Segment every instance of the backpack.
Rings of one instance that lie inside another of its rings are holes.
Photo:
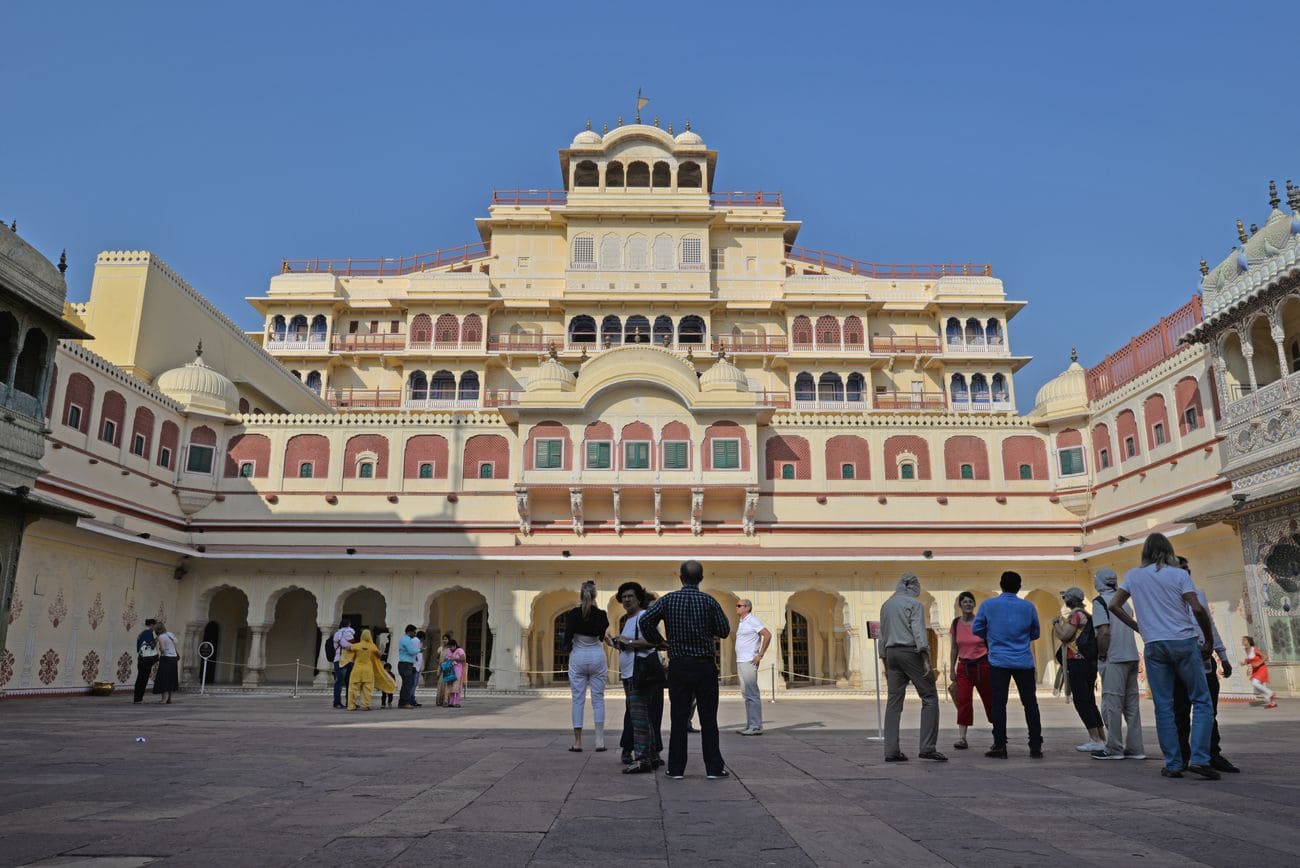
[[[1091,615],[1085,613],[1086,622],[1081,627],[1073,642],[1076,651],[1087,660],[1094,662],[1098,661],[1099,647]]]

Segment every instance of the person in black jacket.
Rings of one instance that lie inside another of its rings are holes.
[[[604,731],[605,706],[604,693],[608,664],[605,648],[609,623],[607,613],[596,605],[596,587],[593,581],[583,582],[581,590],[581,604],[566,614],[564,646],[569,653],[568,673],[571,689],[574,742],[569,751],[582,752],[582,732],[586,692],[590,687],[595,733],[595,751],[605,752]]]
[[[133,702],[137,704],[142,703],[152,671],[158,662],[157,638],[154,629],[156,619],[150,618],[145,620],[144,625],[145,629],[136,638],[137,662],[137,669]]]

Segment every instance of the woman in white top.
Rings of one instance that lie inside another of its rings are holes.
[[[619,649],[620,678],[624,687],[632,734],[633,761],[624,768],[624,774],[648,773],[661,764],[651,729],[651,718],[646,697],[634,678],[637,658],[647,658],[657,652],[651,643],[642,638],[639,627],[647,595],[643,587],[635,582],[627,582],[619,587],[617,595],[627,614],[621,634],[611,639],[611,644]]]
[[[153,693],[162,697],[158,702],[169,704],[172,698],[172,693],[179,688],[178,665],[179,660],[176,637],[168,631],[163,623],[159,622],[155,625],[159,662],[153,688]]]

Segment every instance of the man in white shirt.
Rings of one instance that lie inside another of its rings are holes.
[[[759,663],[769,647],[772,634],[752,612],[752,602],[748,599],[742,599],[737,604],[737,612],[740,618],[735,640],[736,662],[743,697],[745,701],[747,726],[738,733],[745,736],[761,735],[763,730],[761,696],[758,684],[758,673]]]
[[[355,633],[347,620],[342,620],[339,629],[333,635],[331,639],[334,653],[333,662],[335,680],[334,683],[333,708],[338,709],[346,708],[342,701],[350,677],[352,664],[345,667],[340,665],[340,661],[343,651],[350,648],[355,638]]]

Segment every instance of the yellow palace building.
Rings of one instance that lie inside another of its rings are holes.
[[[252,686],[328,679],[319,641],[344,617],[369,627],[453,632],[468,652],[471,680],[508,690],[562,682],[565,662],[556,623],[591,577],[614,613],[616,585],[632,578],[661,593],[675,587],[677,563],[690,556],[706,564],[706,587],[729,611],[745,596],[776,635],[777,684],[847,689],[873,681],[866,627],[905,570],[920,574],[940,654],[960,590],[991,597],[1002,569],[1017,569],[1046,624],[1069,585],[1092,589],[1092,570],[1135,566],[1142,537],[1159,529],[1188,557],[1230,646],[1268,615],[1254,603],[1234,521],[1220,509],[1229,492],[1218,429],[1227,395],[1205,347],[1178,341],[1202,322],[1202,297],[1170,299],[1173,312],[1089,371],[1075,361],[1042,389],[1027,416],[1016,412],[1015,317],[1025,303],[1008,297],[994,267],[980,263],[883,265],[807,248],[779,192],[723,192],[715,183],[719,157],[696,132],[634,123],[600,134],[586,128],[559,152],[562,190],[495,191],[472,244],[408,258],[288,260],[252,304],[265,325],[247,334],[149,251],[101,252],[87,302],[65,306],[65,321],[86,336],[59,342],[41,400],[49,431],[36,493],[74,515],[35,517],[27,526],[11,589],[0,689],[19,693],[133,679],[132,639],[146,616],[162,617],[183,640],[183,675],[196,681],[199,643],[213,643],[217,683]],[[1285,689],[1294,670],[1275,653],[1274,682]],[[1046,638],[1035,649],[1044,679],[1054,667]],[[735,670],[729,641],[719,650],[724,675]],[[1225,690],[1250,692],[1235,673]]]

